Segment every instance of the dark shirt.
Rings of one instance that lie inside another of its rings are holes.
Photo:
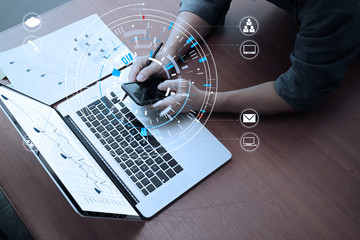
[[[275,83],[277,93],[288,103],[294,108],[300,110],[306,110],[314,107],[326,93],[338,87],[341,83],[349,66],[360,51],[360,0],[270,0],[269,1],[282,8],[293,13],[295,19],[300,25],[300,30],[296,37],[294,49],[290,56],[292,66],[283,74],[279,76]],[[180,11],[190,11],[200,16],[211,25],[222,24],[225,16],[231,1],[214,0],[182,0]],[[216,14],[214,13],[217,9],[222,9]]]
[[[225,16],[230,6],[231,0],[182,0],[180,4],[180,12],[182,11],[186,11],[191,12],[199,16],[211,25],[223,25],[225,20]]]

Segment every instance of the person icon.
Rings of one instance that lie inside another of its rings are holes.
[[[248,16],[243,18],[242,18],[238,26],[241,33],[247,36],[253,35],[258,31],[258,27],[259,25],[257,21],[254,17]]]
[[[251,33],[255,33],[255,29],[254,26],[250,26],[250,28],[249,32]]]
[[[252,22],[250,18],[248,18],[246,24],[248,26],[252,26]]]
[[[249,31],[248,26],[245,25],[243,31],[244,33],[248,33]]]

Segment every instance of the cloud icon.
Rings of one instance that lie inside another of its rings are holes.
[[[31,28],[33,28],[39,25],[40,23],[40,19],[32,16],[33,17],[31,17],[25,21],[25,25]]]

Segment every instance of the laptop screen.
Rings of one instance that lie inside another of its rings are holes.
[[[22,129],[41,154],[52,171],[65,187],[72,197],[83,211],[103,213],[121,214],[125,215],[138,216],[136,212],[126,199],[110,179],[75,136],[55,110],[44,104],[4,87],[0,87],[0,99],[12,116],[18,123]]]

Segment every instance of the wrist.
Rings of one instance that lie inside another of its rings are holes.
[[[159,66],[159,74],[158,72],[157,76],[162,78],[165,79],[172,79],[166,73],[164,69],[164,66],[169,65],[167,64],[171,63],[170,59],[168,58],[169,54],[172,58],[173,57],[170,52],[166,51],[159,51],[155,58],[157,60],[162,64],[160,66],[159,63],[153,62]],[[176,61],[177,61],[177,59],[173,59]],[[169,74],[171,74],[170,71]]]
[[[225,92],[219,92],[212,94],[210,98],[210,102],[214,102],[214,106],[215,105],[213,110],[216,112],[223,112],[226,107],[226,102],[227,96]]]
[[[195,97],[192,100],[191,104],[193,108],[193,110],[197,111],[201,110],[203,103],[206,97],[206,91],[205,91],[198,89],[197,89]]]
[[[156,56],[157,59],[161,61],[162,57],[163,59],[164,57],[163,64],[166,64],[170,62],[170,61],[167,57],[168,55],[171,56],[176,62],[178,59],[176,52],[178,51],[171,49],[167,49],[169,48],[164,47]]]
[[[163,59],[162,63],[164,64],[170,61],[167,57],[169,54],[171,57],[171,53],[167,51],[159,51],[155,58],[160,61]]]

